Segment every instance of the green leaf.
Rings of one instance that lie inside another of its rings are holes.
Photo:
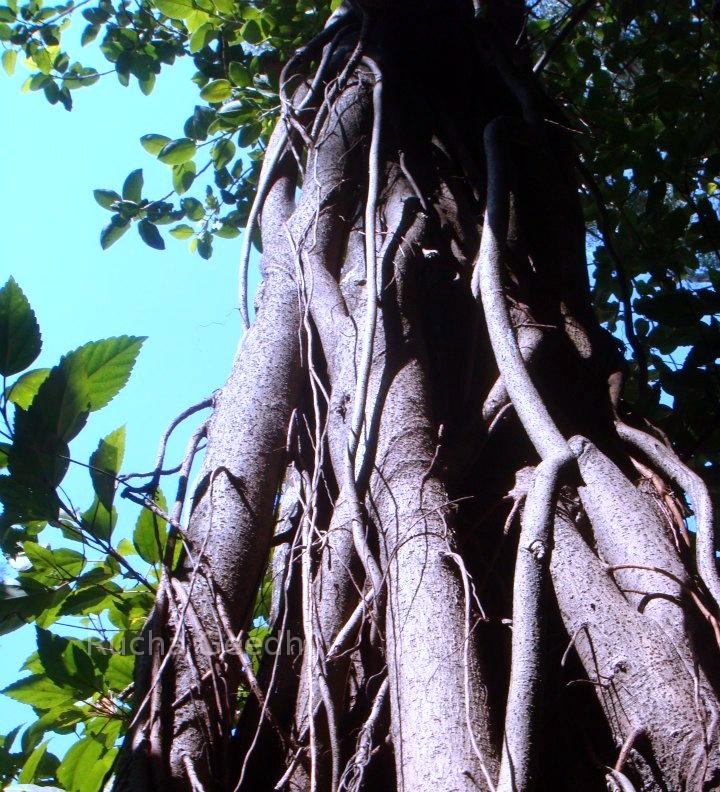
[[[14,75],[17,59],[17,50],[9,49],[3,52],[2,59],[2,65],[6,73],[10,76]]]
[[[196,167],[194,161],[189,161],[172,167],[172,174],[173,186],[179,196],[183,194],[193,185],[196,173]]]
[[[45,755],[48,743],[47,741],[40,744],[32,753],[25,762],[22,770],[18,778],[19,784],[28,784],[36,780],[36,774],[41,761]]]
[[[15,585],[0,584],[0,634],[6,634],[31,621],[37,620],[43,612],[60,603],[68,593],[70,587],[66,585],[57,589],[41,590],[35,588],[30,591]]]
[[[191,226],[184,224],[180,224],[170,229],[169,233],[175,238],[180,240],[184,240],[190,238],[194,232]]]
[[[163,135],[155,134],[147,134],[140,138],[140,142],[144,149],[154,156],[158,156],[160,152],[167,144],[171,142],[171,138]]]
[[[31,524],[37,522],[46,522],[57,518],[60,503],[54,491],[43,488],[35,487],[16,481],[10,476],[0,476],[0,502],[4,507],[3,520],[3,527],[9,524]]]
[[[258,123],[252,123],[243,126],[240,130],[238,140],[241,147],[245,148],[251,146],[259,137],[262,131],[262,126]]]
[[[219,170],[227,165],[234,157],[236,150],[235,144],[230,139],[222,139],[214,145],[211,151],[211,158],[214,164],[215,169]]]
[[[205,215],[205,211],[202,203],[194,198],[190,197],[182,200],[181,205],[187,216],[192,220],[197,222],[203,219]]]
[[[56,707],[72,705],[75,699],[75,695],[72,691],[59,686],[52,682],[46,674],[30,676],[13,683],[1,692],[14,700],[30,705],[37,710],[49,710]]]
[[[241,31],[242,38],[249,43],[255,45],[259,44],[264,38],[263,34],[258,24],[254,20],[250,20],[245,23]]]
[[[133,535],[133,542],[141,558],[149,563],[155,564],[161,562],[167,538],[167,522],[145,507],[143,509],[136,523]],[[154,498],[155,502],[163,511],[167,511],[167,503],[162,492],[158,491]]]
[[[103,744],[90,735],[78,741],[67,752],[57,771],[57,776],[64,789],[68,792],[99,792],[112,765],[112,760],[116,752],[112,751],[108,752]]]
[[[136,169],[130,173],[123,184],[122,193],[123,199],[137,203],[141,202],[143,184],[144,182],[142,169]]]
[[[83,345],[68,355],[67,359],[72,367],[81,368],[87,376],[90,410],[95,411],[107,405],[127,382],[145,337],[125,336],[118,336]]]
[[[192,159],[196,151],[196,145],[190,138],[180,138],[169,143],[164,146],[158,155],[159,159],[166,164],[177,165],[184,163]]]
[[[214,229],[213,233],[217,236],[222,238],[231,239],[239,236],[240,232],[238,228],[228,223],[221,223],[218,227]]]
[[[218,103],[230,97],[232,93],[232,85],[228,80],[222,79],[210,81],[201,91],[199,96],[210,103]]]
[[[121,197],[115,192],[111,190],[97,189],[92,192],[97,203],[103,208],[109,210],[113,209],[113,204],[120,201]]]
[[[138,78],[138,83],[141,91],[145,96],[149,96],[152,92],[155,86],[156,80],[156,75],[151,71],[146,77],[142,78]]]
[[[112,654],[110,658],[105,676],[106,684],[113,690],[120,692],[127,688],[133,681],[133,674],[135,663],[135,657],[131,655]]]
[[[188,17],[195,12],[196,6],[189,0],[155,0],[154,4],[160,13],[170,18],[182,20]]]
[[[138,224],[138,231],[141,238],[148,246],[154,249],[161,250],[165,250],[165,244],[156,225],[148,220],[143,218]]]
[[[107,225],[102,230],[100,236],[101,249],[106,250],[120,238],[128,229],[130,224],[128,220],[123,219],[119,215],[115,215]]]
[[[235,86],[242,88],[252,84],[252,78],[250,72],[245,66],[238,62],[235,61],[230,63],[228,71],[230,79]]]
[[[217,30],[215,23],[209,22],[205,22],[198,27],[193,33],[190,39],[189,46],[189,51],[192,53],[196,53],[205,47],[216,34]]]
[[[111,510],[116,488],[115,478],[120,470],[124,454],[126,436],[125,427],[121,426],[99,442],[97,450],[91,455],[89,462],[90,466],[90,474],[94,490],[99,500],[107,510]]]
[[[102,504],[96,497],[91,507],[82,514],[82,525],[84,530],[92,536],[105,541],[109,540],[117,522],[117,512],[113,506],[109,509]]]
[[[99,691],[95,668],[91,658],[77,639],[68,639],[47,630],[36,627],[37,649],[40,661],[49,679],[61,687],[69,687],[74,693],[77,698],[85,698]]]
[[[35,542],[25,541],[22,546],[32,565],[30,569],[22,572],[19,576],[22,583],[26,581],[40,583],[47,586],[54,586],[74,580],[80,575],[85,563],[84,557],[79,553],[68,548],[60,548],[53,550],[42,546]]]
[[[90,24],[85,27],[81,36],[81,46],[85,46],[95,40],[100,30],[100,25],[96,24]]]
[[[42,344],[40,330],[34,313],[26,297],[14,279],[10,277],[0,292],[0,374],[7,376],[20,372],[29,366],[39,355]]]
[[[19,377],[14,383],[6,388],[5,397],[17,406],[23,409],[28,409],[39,389],[50,373],[50,369],[46,368],[41,368],[27,372]]]

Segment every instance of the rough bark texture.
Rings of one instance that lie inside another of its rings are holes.
[[[619,353],[592,313],[572,147],[561,126],[544,123],[557,115],[529,70],[522,40],[523,5],[518,2],[366,2],[343,4],[325,33],[292,61],[291,75],[304,77],[271,142],[253,216],[261,216],[263,277],[256,319],[241,341],[232,375],[216,396],[206,456],[178,568],[166,570],[136,676],[136,714],[122,753],[116,790],[397,790],[421,792],[603,789],[700,792],[720,789],[716,565],[712,552],[712,513],[703,483],[654,438],[625,422]],[[298,654],[263,652],[255,673],[235,637],[250,626],[258,588],[269,563],[274,583],[267,625],[273,638],[301,640]],[[649,480],[684,487],[698,512],[697,560],[688,551]],[[151,636],[165,638],[165,652],[150,649]]]

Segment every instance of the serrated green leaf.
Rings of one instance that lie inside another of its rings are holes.
[[[120,469],[124,455],[126,435],[125,429],[123,425],[112,432],[100,442],[97,449],[91,456],[89,461],[91,478],[94,490],[99,500],[107,510],[111,510],[116,488],[116,483],[115,479]]]
[[[68,792],[99,792],[110,769],[116,752],[112,751],[108,752],[103,743],[92,737],[85,737],[73,745],[66,754],[57,770],[57,776],[64,789]]]
[[[98,498],[95,498],[92,505],[82,515],[82,522],[83,530],[92,536],[105,541],[109,540],[117,522],[117,513],[114,507],[108,508],[100,502]]]
[[[10,277],[0,292],[0,374],[7,376],[20,372],[29,366],[39,355],[42,344],[40,330],[34,313],[26,297],[14,279]]]
[[[164,15],[170,18],[180,20],[185,19],[195,12],[196,6],[189,0],[155,0],[154,6]]]
[[[162,162],[172,165],[178,165],[187,162],[192,159],[196,151],[196,145],[190,138],[180,138],[165,145],[159,153],[158,157]]]
[[[50,491],[46,488],[40,488],[21,483],[9,476],[0,476],[0,502],[4,507],[3,521],[4,525],[13,524],[32,524],[38,522],[46,522],[57,519],[60,503],[54,491]]]
[[[145,337],[119,336],[85,344],[72,352],[67,357],[68,365],[74,369],[79,368],[85,372],[87,379],[90,411],[98,410],[108,404],[127,382]]]
[[[12,699],[31,706],[38,710],[47,710],[63,706],[71,706],[75,699],[73,692],[57,685],[50,680],[47,676],[43,675],[32,675],[13,683],[5,688],[2,693]]]
[[[85,563],[84,557],[79,553],[68,548],[60,548],[53,550],[31,541],[26,541],[21,544],[31,564],[31,568],[22,572],[18,577],[23,587],[27,581],[31,583],[39,583],[45,586],[58,586],[76,579],[81,573]]]
[[[38,655],[43,668],[49,679],[60,687],[69,687],[74,694],[76,698],[83,699],[98,691],[98,686],[95,667],[91,658],[77,639],[68,639],[47,630],[36,627],[36,635]]]
[[[27,372],[22,375],[11,385],[6,388],[5,397],[17,406],[23,409],[28,409],[39,389],[50,373],[50,369],[46,368],[42,368]]]
[[[200,95],[203,99],[211,103],[218,103],[230,97],[232,93],[232,85],[228,80],[222,79],[218,79],[210,82],[201,90]]]
[[[105,679],[107,684],[112,690],[120,692],[133,682],[133,674],[135,663],[135,658],[131,655],[112,654],[109,660],[108,667],[105,673]]]
[[[37,771],[41,761],[46,754],[48,742],[46,741],[37,746],[25,762],[22,770],[18,778],[19,784],[29,784],[35,780]]]
[[[140,138],[141,146],[153,156],[157,156],[166,145],[171,142],[171,138],[163,135],[155,134],[147,134]]]
[[[122,192],[122,199],[138,203],[142,200],[142,190],[144,182],[142,169],[135,169],[127,177],[123,185]]]

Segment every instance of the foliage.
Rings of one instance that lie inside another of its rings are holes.
[[[546,90],[564,109],[565,117],[551,120],[571,128],[584,165],[584,204],[592,249],[591,274],[596,308],[605,324],[633,346],[629,397],[673,438],[679,451],[717,491],[720,487],[720,300],[716,294],[720,283],[720,137],[712,118],[698,111],[720,105],[719,29],[709,3],[665,5],[662,9],[646,1],[606,0],[590,6],[580,19],[564,3],[545,2],[535,6],[527,28],[532,61],[551,53],[542,75]],[[126,382],[143,339],[124,337],[91,343],[69,353],[54,368],[29,369],[41,350],[38,321],[12,278],[0,292],[0,411],[5,424],[0,452],[1,543],[6,554],[25,566],[16,585],[4,585],[0,602],[0,630],[8,632],[29,621],[36,625],[38,648],[24,666],[31,673],[5,693],[33,705],[38,719],[23,732],[9,732],[0,743],[0,781],[57,783],[68,789],[99,790],[112,765],[117,739],[127,722],[126,690],[133,676],[128,646],[150,609],[166,530],[162,521],[144,508],[130,540],[117,540],[115,500],[124,447],[123,428],[101,441],[88,463],[95,500],[84,512],[75,508],[60,487],[71,460],[69,444],[82,430],[89,414],[108,403]],[[66,46],[69,26],[83,24],[82,47],[95,41],[117,79],[150,95],[157,75],[181,57],[192,58],[196,71],[188,91],[188,120],[170,136],[151,131],[140,140],[144,150],[169,168],[169,192],[161,197],[144,196],[143,168],[133,168],[121,188],[95,190],[95,199],[111,216],[99,237],[103,249],[117,242],[134,224],[146,245],[164,249],[163,226],[207,260],[215,237],[235,238],[245,225],[265,146],[279,111],[278,86],[281,64],[323,25],[331,6],[322,0],[142,0],[136,5],[108,0],[47,6],[36,0],[21,5],[11,0],[0,8],[0,38],[4,70],[12,74],[20,57],[30,72],[22,90],[43,91],[49,102],[71,109],[73,91],[98,83],[103,75],[75,59]],[[47,734],[76,732],[80,739],[61,761],[47,751]],[[68,621],[91,636],[84,641],[55,632]]]
[[[125,449],[125,426],[102,438],[86,464],[73,460],[69,445],[83,429],[89,414],[105,406],[126,385],[144,338],[124,336],[88,343],[64,356],[54,368],[29,368],[41,353],[41,333],[34,313],[18,284],[11,277],[0,291],[0,421],[0,504],[0,546],[19,571],[16,582],[0,584],[0,636],[29,623],[36,627],[37,649],[21,668],[30,674],[4,689],[3,694],[33,707],[37,718],[20,734],[21,726],[0,737],[0,783],[17,778],[19,783],[58,783],[69,792],[93,792],[102,788],[117,755],[116,743],[127,727],[134,662],[133,645],[153,604],[168,534],[166,520],[143,507],[132,530],[117,529],[116,494],[128,479],[120,473]],[[64,490],[63,479],[72,463],[86,466],[94,498],[86,510],[77,508]],[[267,622],[269,582],[259,595],[253,632],[256,663]],[[47,750],[49,736],[74,733],[79,737],[61,760]],[[160,489],[153,498],[163,514],[168,506]]]
[[[718,262],[720,258],[720,144],[712,117],[698,117],[698,107],[716,107],[720,94],[718,34],[720,23],[711,2],[675,4],[662,10],[648,0],[569,4],[547,0],[533,6],[527,35],[532,59],[552,53],[542,77],[548,91],[563,107],[584,162],[608,209],[601,213],[593,195],[586,190],[585,210],[593,244],[592,269],[596,307],[609,328],[635,344],[635,359],[647,357],[648,372],[634,378],[627,396],[639,398],[643,411],[676,440],[681,455],[701,469],[716,492],[720,485],[720,380],[716,362],[720,349]],[[35,0],[23,5],[0,6],[0,40],[4,45],[3,65],[11,72],[21,54],[30,72],[23,89],[44,91],[49,101],[71,107],[73,90],[95,83],[101,75],[71,58],[65,47],[69,24],[84,24],[82,46],[95,40],[121,85],[137,82],[143,93],[150,94],[157,74],[181,57],[191,57],[196,68],[188,98],[199,92],[185,126],[171,137],[152,132],[141,138],[145,150],[170,168],[172,188],[164,197],[143,197],[142,169],[133,169],[120,190],[96,189],[96,201],[112,214],[100,237],[104,249],[115,242],[134,224],[146,245],[163,250],[162,226],[205,259],[211,257],[214,237],[235,238],[245,226],[264,148],[279,110],[278,84],[281,67],[291,53],[321,27],[333,5],[325,0],[272,0],[268,2],[221,0],[144,0],[136,6],[104,0],[93,6],[89,0],[49,7]],[[624,318],[623,292],[633,304],[634,318]],[[204,172],[212,175],[212,184],[200,189]]]
[[[0,634],[8,633],[27,623],[35,624],[37,649],[22,666],[28,674],[5,689],[5,695],[32,706],[38,718],[19,735],[19,727],[3,737],[0,747],[0,781],[7,783],[17,776],[18,783],[60,783],[65,790],[100,790],[117,753],[115,745],[127,718],[126,698],[134,661],[129,647],[153,603],[153,567],[146,578],[127,558],[139,555],[154,537],[147,510],[142,510],[135,533],[135,545],[113,539],[117,518],[114,502],[125,441],[124,426],[102,439],[87,465],[96,499],[84,512],[75,507],[61,485],[72,461],[69,444],[83,429],[89,413],[102,408],[122,389],[132,370],[144,338],[124,336],[88,343],[64,356],[54,368],[29,369],[41,352],[41,335],[35,315],[18,284],[11,278],[0,291],[0,373],[3,379],[0,407],[2,422],[0,497],[4,510],[0,521],[0,544],[19,570],[16,582],[2,584],[0,595]],[[75,732],[79,738],[61,761],[47,750],[49,735]]]

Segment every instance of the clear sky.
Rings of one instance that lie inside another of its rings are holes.
[[[150,132],[177,137],[197,98],[190,61],[181,61],[161,74],[151,97],[144,97],[135,84],[123,89],[113,74],[103,78],[97,85],[74,92],[75,107],[69,114],[60,105],[50,106],[41,93],[21,94],[20,88],[27,74],[21,66],[12,80],[0,72],[0,105],[3,109],[0,154],[2,188],[0,192],[0,281],[12,274],[26,294],[37,315],[43,335],[43,351],[35,366],[52,366],[62,354],[90,340],[123,334],[148,336],[129,384],[109,406],[91,416],[87,427],[71,447],[72,456],[85,462],[101,437],[124,423],[128,429],[124,471],[152,469],[159,434],[175,415],[221,386],[228,372],[241,327],[236,302],[239,240],[216,240],[214,259],[206,262],[165,233],[167,249],[158,253],[143,244],[133,228],[108,251],[101,251],[98,232],[111,215],[96,204],[91,191],[99,187],[119,190],[127,173],[143,166],[147,196],[163,196],[170,188],[170,171],[140,148],[139,137]],[[17,679],[19,666],[34,649],[34,633],[30,627],[0,637],[0,688]],[[0,695],[0,731],[33,719],[30,709]],[[68,493],[85,509],[91,501],[88,472],[75,466],[66,480]],[[130,531],[138,508],[123,506],[117,530]],[[170,448],[170,457],[177,459],[188,436],[190,426]]]

